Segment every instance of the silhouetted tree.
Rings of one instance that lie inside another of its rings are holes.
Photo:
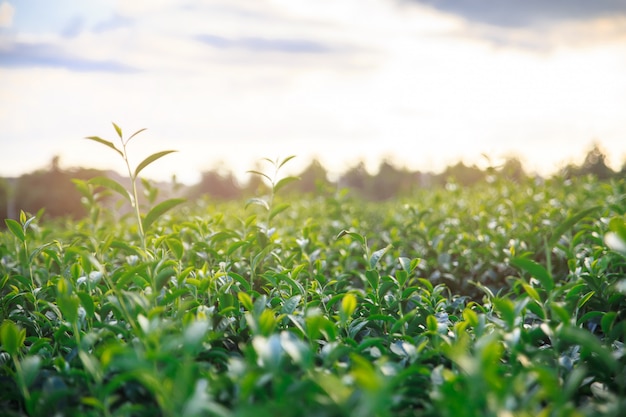
[[[521,162],[517,157],[511,157],[506,159],[506,160],[502,167],[498,170],[498,174],[504,178],[517,182],[521,182],[526,176],[523,166]]]
[[[384,160],[380,165],[377,174],[370,178],[371,185],[368,189],[368,197],[377,200],[385,200],[399,195],[408,193],[417,181],[417,174],[408,171],[404,169],[398,169],[388,161]]]
[[[485,179],[485,173],[481,169],[474,165],[472,166],[467,166],[462,162],[458,162],[458,163],[445,169],[443,173],[439,174],[439,178],[443,179],[442,183],[446,183],[450,178],[460,185],[469,186]]]
[[[566,178],[572,178],[578,176],[593,175],[602,180],[612,178],[616,173],[605,164],[606,157],[598,145],[594,143],[592,147],[587,154],[582,165],[578,166],[571,163],[561,170],[560,175]]]
[[[8,218],[9,204],[9,198],[10,186],[7,180],[1,177],[0,182],[0,220]],[[0,222],[0,227],[4,227],[4,221]]]
[[[339,187],[354,190],[359,194],[363,196],[367,195],[367,188],[370,182],[371,176],[367,171],[364,162],[360,161],[359,163],[345,172],[339,179]]]
[[[206,171],[202,173],[200,182],[192,188],[189,194],[189,198],[197,198],[203,195],[207,195],[213,198],[224,200],[240,198],[241,194],[241,190],[235,178],[231,172],[224,174],[222,174],[216,171]]]
[[[587,154],[581,167],[580,174],[585,175],[590,174],[596,176],[599,180],[611,178],[615,173],[605,164],[606,157],[597,144],[594,144],[592,149]]]
[[[325,193],[330,190],[331,184],[328,178],[328,174],[326,170],[318,160],[314,159],[298,176],[300,180],[287,185],[288,189],[293,189],[305,193]]]
[[[31,213],[35,213],[44,207],[46,215],[53,217],[68,216],[75,218],[79,218],[85,215],[85,210],[81,203],[81,197],[75,186],[71,180],[73,176],[69,173],[61,170],[58,164],[58,157],[54,157],[48,170],[39,170],[32,173],[26,174],[18,178],[15,193],[15,205],[17,210],[23,210]]]

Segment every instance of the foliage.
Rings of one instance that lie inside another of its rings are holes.
[[[19,219],[6,221],[7,230],[0,235],[0,408],[9,416],[45,416],[53,409],[60,415],[113,416],[476,416],[536,415],[618,416],[626,406],[626,222],[626,187],[623,182],[601,182],[589,176],[567,181],[497,180],[472,186],[415,191],[410,197],[373,203],[345,194],[316,197],[282,193],[293,179],[279,174],[287,159],[269,160],[270,172],[255,169],[255,175],[267,182],[266,193],[250,201],[210,202],[150,209],[138,219],[150,232],[140,233],[136,213],[120,214],[99,205],[98,195],[92,196],[90,216],[65,223],[45,223],[24,211]],[[83,192],[99,193],[96,182],[83,182]],[[107,184],[119,193],[127,189]]]
[[[146,229],[159,217],[167,211],[183,202],[183,199],[169,199],[161,202],[152,208],[146,215],[142,217],[140,207],[138,188],[137,182],[141,171],[159,159],[176,151],[172,150],[160,151],[150,155],[140,162],[133,171],[130,162],[127,147],[131,140],[147,129],[140,129],[125,139],[123,138],[122,129],[113,122],[113,126],[118,136],[119,141],[121,145],[121,149],[117,148],[113,143],[98,136],[90,136],[85,138],[98,143],[111,149],[120,155],[126,166],[131,185],[131,190],[128,190],[118,182],[108,177],[97,177],[90,180],[90,185],[103,186],[117,193],[124,198],[128,200],[134,210],[137,222],[138,232],[145,250],[145,239]],[[88,200],[89,192],[93,190],[83,183],[82,190]],[[143,183],[150,193],[150,186],[148,182]],[[157,195],[153,195],[149,200],[154,201]]]

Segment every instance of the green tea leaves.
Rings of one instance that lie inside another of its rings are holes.
[[[541,265],[529,259],[523,258],[514,258],[509,262],[513,265],[526,272],[539,281],[544,289],[551,292],[554,288],[554,279],[546,269]]]

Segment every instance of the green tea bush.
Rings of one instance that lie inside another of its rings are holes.
[[[22,212],[19,220],[6,220],[7,230],[0,235],[0,409],[9,416],[79,415],[94,416],[460,416],[620,416],[626,407],[626,222],[626,190],[621,182],[600,182],[589,176],[568,182],[530,180],[514,183],[501,180],[472,187],[417,191],[411,198],[374,203],[339,193],[332,197],[281,195],[282,185],[295,180],[279,172],[289,159],[270,161],[273,172],[256,171],[267,183],[267,193],[249,201],[215,203],[207,200],[181,205],[179,200],[121,215],[99,204],[103,185],[137,202],[135,193],[104,179],[76,182],[90,214],[85,219],[43,224],[38,216]],[[136,179],[142,165],[159,159],[151,155],[131,174]]]

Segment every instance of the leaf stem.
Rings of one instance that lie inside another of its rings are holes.
[[[139,206],[139,202],[136,181],[136,177],[132,171],[128,157],[127,152],[126,146],[130,139],[125,142],[120,138],[122,143],[123,151],[123,155],[122,155],[126,165],[131,183],[133,196],[132,206],[133,206],[137,220],[139,234],[140,236],[142,248],[146,250],[145,234],[144,233]]]

